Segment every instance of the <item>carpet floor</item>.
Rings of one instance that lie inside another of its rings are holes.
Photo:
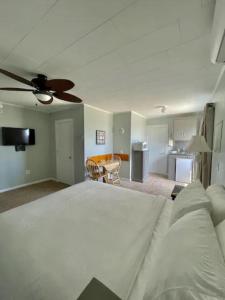
[[[175,181],[169,180],[166,178],[160,175],[156,174],[150,174],[150,175],[143,183],[126,180],[122,179],[120,185],[121,186],[126,188],[135,190],[139,191],[156,195],[162,195],[168,197],[166,198],[170,198],[172,190],[176,184],[181,185],[185,185],[184,183],[180,183]]]
[[[51,181],[47,181],[20,188],[6,192],[2,193],[0,193],[0,213],[24,204],[30,202],[47,195],[60,190],[69,186],[66,184],[50,180]]]
[[[41,183],[33,184],[29,186],[25,187],[2,193],[0,193],[0,213],[35,200],[42,197],[65,188],[69,186],[66,184],[54,181],[47,181]],[[143,183],[136,182],[127,180],[121,180],[120,186],[130,189],[152,194],[157,195],[162,195],[170,198],[171,193],[176,183],[177,184],[181,184],[174,181],[169,180],[164,177],[155,174],[151,174],[147,180]]]

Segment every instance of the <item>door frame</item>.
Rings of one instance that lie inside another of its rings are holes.
[[[67,121],[71,122],[72,132],[72,156],[71,160],[72,168],[72,181],[74,184],[75,178],[75,174],[74,157],[74,120],[69,118],[70,119],[63,119],[55,120],[55,155],[56,171],[56,179],[58,182],[58,178],[57,161],[57,153],[56,136],[56,128],[57,124],[63,123],[63,122]]]
[[[148,169],[150,174],[150,150],[151,144],[149,142],[149,135],[150,127],[154,128],[167,127],[168,137],[168,141],[167,146],[169,143],[169,124],[167,123],[162,124],[164,123],[160,124],[148,124],[147,127],[147,141],[149,149],[149,164]],[[157,173],[158,174],[163,175],[167,175],[168,177],[168,161],[167,164],[166,172],[165,174]],[[168,154],[167,152],[166,157]]]

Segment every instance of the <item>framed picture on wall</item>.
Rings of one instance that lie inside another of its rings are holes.
[[[96,130],[96,144],[99,145],[104,145],[105,143],[105,131],[101,130]]]
[[[219,122],[215,127],[215,133],[214,148],[214,152],[220,153],[221,151],[222,138],[223,128],[223,121]]]

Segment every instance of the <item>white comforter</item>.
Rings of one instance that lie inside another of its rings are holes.
[[[112,186],[105,184],[90,181],[76,185],[33,202],[0,214],[0,300],[69,300],[76,299],[91,279],[95,277],[101,281],[123,299],[127,299],[132,290],[151,242],[152,236],[165,205],[166,199],[164,198]]]

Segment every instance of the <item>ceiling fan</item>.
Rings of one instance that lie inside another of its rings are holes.
[[[45,104],[51,104],[53,100],[53,97],[69,102],[76,103],[82,103],[82,100],[76,96],[65,92],[73,88],[76,85],[72,81],[65,79],[56,79],[48,80],[47,76],[39,74],[34,78],[30,81],[19,76],[6,70],[0,69],[0,73],[1,73],[13,79],[31,87],[33,89],[15,88],[0,88],[0,90],[9,91],[15,91],[32,92],[40,103]]]

